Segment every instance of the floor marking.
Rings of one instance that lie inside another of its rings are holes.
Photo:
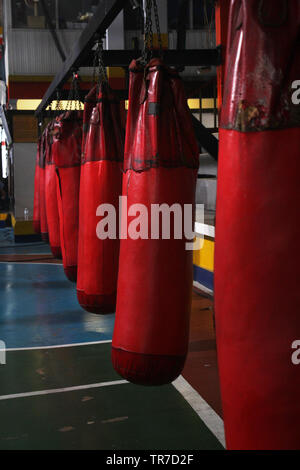
[[[63,266],[63,264],[61,263],[40,263],[42,262],[37,263],[33,262],[27,262],[26,260],[24,261],[0,261],[0,264],[15,264],[20,265],[18,264],[27,265],[31,264],[34,265],[39,265],[56,266]],[[66,279],[67,281],[67,278]]]
[[[172,384],[180,394],[181,394],[194,410],[205,424],[216,437],[225,448],[225,440],[224,427],[223,420],[219,416],[210,406],[189,383],[180,375]]]
[[[202,284],[197,281],[193,281],[193,285],[197,288],[201,290],[205,293],[207,293],[213,295],[214,291],[206,287]]]
[[[57,389],[51,389],[39,391],[22,393],[15,394],[5,395],[0,396],[0,401],[5,400],[30,397],[62,393],[75,391],[79,390],[83,390],[111,386],[124,384],[128,384],[129,382],[125,380],[117,380],[115,381],[103,382],[92,384],[77,386],[63,388]]]
[[[86,342],[78,343],[74,343],[59,345],[42,346],[34,347],[14,348],[6,348],[5,350],[6,352],[17,351],[37,350],[52,349],[63,348],[81,346],[91,345],[100,344],[110,343],[113,341],[111,340],[100,340],[102,341]]]

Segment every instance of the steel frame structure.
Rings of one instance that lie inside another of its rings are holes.
[[[94,60],[94,53],[93,49],[97,41],[105,36],[106,31],[117,16],[130,0],[106,0],[105,5],[101,1],[94,15],[75,44],[72,51],[63,63],[44,96],[39,106],[35,112],[35,116],[40,119],[42,115],[46,115],[46,109],[52,101],[56,99],[58,91],[62,100],[66,95],[66,90],[63,90],[65,83],[69,80],[73,73],[81,67],[92,67]],[[176,66],[180,69],[186,66],[218,66],[222,63],[221,48],[209,49],[185,50],[185,34],[183,22],[179,20],[178,25],[178,44],[176,50],[164,50],[164,59],[167,64]],[[142,51],[138,51],[134,50],[105,50],[103,56],[105,66],[128,67],[131,60],[140,56]],[[200,145],[217,160],[218,156],[218,141],[197,119],[193,119],[193,123],[196,135]],[[120,97],[126,98],[126,90],[119,90]],[[183,7],[186,0],[182,0]]]

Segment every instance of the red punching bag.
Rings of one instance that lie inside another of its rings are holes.
[[[69,280],[75,282],[77,278],[78,232],[79,204],[80,166],[81,156],[82,134],[82,111],[67,111],[56,120],[54,126],[53,147],[54,145],[53,155],[56,166],[57,178],[57,192],[60,228],[60,238],[64,270]]]
[[[119,197],[122,192],[122,165],[124,154],[124,134],[121,127],[120,104],[104,82],[100,88],[97,106],[93,109],[90,120],[89,130],[87,134],[81,169],[80,190],[80,217],[79,240],[77,294],[80,305],[89,312],[98,313],[110,313],[115,311],[118,270],[119,248],[119,237],[99,239],[96,232],[97,225],[101,219],[97,214],[97,208],[102,204],[109,204],[113,206],[118,221],[119,215],[118,211]]]
[[[48,135],[49,129],[49,124],[45,129],[42,135],[40,152],[39,169],[39,196],[40,218],[40,228],[42,240],[48,243],[49,239],[48,234],[48,229],[46,211],[45,186],[45,168],[46,156],[48,144],[49,134]]]
[[[300,207],[299,177],[300,171],[300,106],[293,102],[293,83],[300,78],[300,4],[298,0],[261,1],[253,0],[232,0],[231,5],[224,98],[221,118],[216,230],[215,275],[215,305],[218,355],[227,449],[300,449],[299,427],[300,417],[300,365],[293,364],[293,343],[300,338],[300,243],[300,226],[297,215]]]
[[[36,159],[35,171],[34,186],[34,197],[33,218],[33,226],[34,230],[37,234],[41,233],[40,218],[40,182],[39,178],[40,176],[39,172],[41,144],[41,138],[39,138],[38,143]]]
[[[88,134],[90,123],[90,118],[94,107],[96,106],[97,102],[98,87],[99,86],[95,85],[86,96],[84,100],[83,122],[82,135],[82,159],[84,154],[87,134]]]
[[[49,238],[49,242],[52,253],[55,258],[61,258],[60,234],[59,218],[57,196],[57,185],[56,168],[54,160],[55,145],[52,144],[53,138],[53,125],[49,127],[49,136],[50,136],[46,154],[45,177],[45,191],[46,209],[47,219]]]
[[[193,131],[190,112],[188,108],[182,82],[176,72],[170,69],[159,59],[152,59],[145,70],[134,60],[130,67],[129,108],[127,120],[123,185],[123,196],[127,196],[128,215],[128,233],[132,222],[132,207],[142,211],[147,210],[148,234],[150,239],[145,239],[145,233],[139,238],[129,234],[126,239],[123,234],[120,249],[119,272],[116,317],[112,346],[112,359],[115,370],[122,376],[132,382],[145,385],[158,385],[172,382],[183,369],[188,347],[189,323],[193,274],[192,251],[186,250],[186,240],[184,236],[177,239],[171,225],[170,239],[165,239],[159,234],[150,238],[151,216],[151,206],[165,204],[169,207],[176,203],[182,210],[184,204],[194,205],[196,181],[199,159],[198,147]],[[126,216],[125,203],[122,207],[122,221]]]

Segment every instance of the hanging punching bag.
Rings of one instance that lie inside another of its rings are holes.
[[[45,188],[45,167],[46,155],[48,144],[49,134],[48,136],[49,129],[48,131],[49,124],[45,129],[42,135],[41,144],[39,164],[39,194],[40,200],[39,198],[40,206],[39,204],[40,210],[40,228],[42,240],[48,244],[49,239],[48,234],[48,229],[46,211]]]
[[[89,312],[98,313],[109,313],[115,311],[118,270],[119,248],[119,236],[105,238],[96,233],[97,226],[106,214],[102,213],[100,219],[98,213],[100,204],[110,204],[114,209],[118,221],[119,217],[118,207],[119,197],[122,192],[122,164],[124,153],[124,134],[121,128],[120,103],[108,89],[107,84],[103,83],[100,89],[97,106],[92,111],[81,168],[80,191],[80,217],[79,240],[77,292],[79,304]]]
[[[39,138],[38,142],[36,160],[35,170],[34,187],[34,196],[33,217],[33,226],[35,233],[39,234],[41,233],[40,218],[40,191],[39,168],[40,160],[41,142],[41,138]]]
[[[53,155],[56,166],[57,178],[57,192],[60,228],[60,238],[64,270],[67,277],[71,282],[76,282],[77,276],[78,227],[79,209],[80,162],[81,158],[82,132],[82,111],[68,111],[57,119],[54,125],[54,129],[53,144],[55,148]]]
[[[297,215],[300,207],[299,177],[300,171],[300,107],[293,98],[294,82],[300,79],[300,4],[298,0],[261,1],[253,0],[232,0],[231,5],[224,98],[221,118],[216,230],[215,275],[215,305],[218,355],[227,449],[300,449],[299,429],[300,415],[300,366],[293,363],[293,343],[300,340],[300,243],[300,226]]]
[[[46,209],[47,219],[49,238],[49,242],[52,253],[55,258],[62,258],[60,243],[60,233],[59,218],[57,196],[57,186],[56,167],[54,161],[54,153],[56,150],[56,144],[53,145],[53,125],[49,127],[49,141],[46,154],[45,177],[45,191]]]
[[[83,122],[82,135],[82,158],[84,158],[84,154],[87,134],[88,134],[90,123],[90,118],[94,107],[96,106],[97,102],[98,87],[99,86],[95,85],[86,96],[84,100]]]
[[[126,229],[121,239],[116,317],[112,346],[112,359],[115,370],[126,379],[137,384],[156,385],[168,383],[174,380],[182,371],[187,354],[193,273],[192,252],[186,249],[186,238],[175,233],[179,226],[182,231],[182,220],[175,224],[171,216],[170,235],[162,234],[159,228],[159,217],[151,216],[152,208],[170,209],[175,204],[182,212],[185,203],[193,209],[199,157],[198,146],[194,136],[191,118],[181,80],[176,72],[170,69],[159,59],[152,59],[145,70],[135,60],[130,65],[129,107],[126,132],[123,186],[123,196],[127,196],[128,216],[128,225],[127,218],[126,201],[122,205],[122,229]],[[144,216],[143,220],[135,218],[139,213]]]

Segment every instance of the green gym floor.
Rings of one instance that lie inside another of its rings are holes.
[[[194,293],[193,310],[191,324],[190,352],[184,372],[173,384],[161,387],[141,387],[126,382],[114,372],[110,359],[111,340],[115,315],[98,316],[83,311],[77,303],[74,285],[65,279],[62,266],[49,257],[49,263],[39,255],[48,255],[46,246],[39,250],[37,246],[27,246],[14,251],[10,246],[8,254],[3,247],[0,252],[0,338],[7,350],[0,352],[0,449],[94,449],[117,450],[211,450],[224,448],[224,435],[221,414],[211,302],[208,298]],[[8,255],[12,261],[16,255],[17,262],[7,261]]]

